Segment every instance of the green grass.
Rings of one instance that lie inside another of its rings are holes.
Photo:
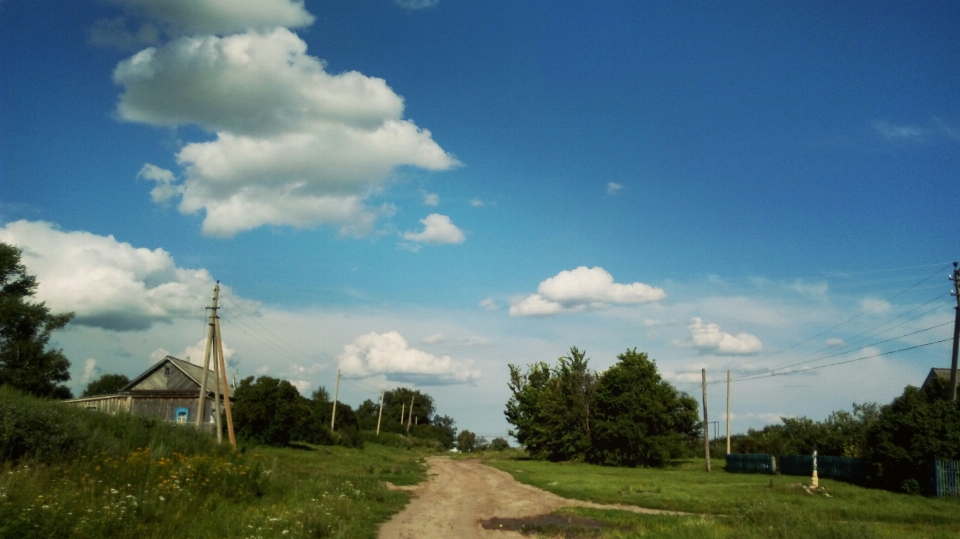
[[[262,538],[375,538],[378,526],[407,503],[410,494],[386,489],[385,481],[400,485],[416,484],[426,476],[421,452],[367,442],[364,449],[300,446],[293,448],[252,447],[236,453],[189,427],[130,416],[110,416],[31,398],[0,387],[0,537],[81,539],[106,537],[123,539]]]
[[[884,537],[960,537],[960,501],[953,499],[933,499],[899,494],[828,480],[819,482],[831,496],[807,494],[798,484],[810,478],[727,473],[722,469],[723,461],[713,461],[711,474],[704,471],[703,462],[685,462],[665,469],[613,468],[574,463],[555,463],[527,460],[496,460],[487,463],[511,474],[518,480],[566,497],[604,503],[618,503],[698,514],[692,517],[647,516],[629,513],[573,509],[572,513],[628,526],[629,531],[607,531],[602,537],[814,537],[837,538]]]

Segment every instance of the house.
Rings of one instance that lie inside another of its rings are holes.
[[[113,414],[121,412],[159,418],[178,423],[194,423],[196,418],[203,368],[186,361],[167,355],[114,394],[67,400],[63,402],[73,405]],[[206,397],[204,407],[203,424],[208,428],[214,428],[214,395],[215,379],[213,370],[207,370]],[[234,390],[230,388],[231,398]]]
[[[921,388],[926,388],[933,380],[938,378],[943,380],[949,387],[949,383],[951,375],[951,368],[931,368],[930,372],[922,384]],[[958,380],[958,386],[960,386],[960,380]]]

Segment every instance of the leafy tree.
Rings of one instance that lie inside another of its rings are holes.
[[[105,374],[97,379],[90,382],[82,393],[81,397],[89,397],[101,395],[108,395],[116,393],[130,382],[127,376],[120,374]]]
[[[30,301],[36,292],[37,282],[35,277],[28,274],[21,260],[21,249],[4,243],[0,243],[0,387],[5,384],[34,395],[43,397],[66,398],[72,397],[70,390],[61,383],[70,379],[69,370],[70,363],[60,350],[47,349],[51,333],[64,327],[72,317],[74,313],[52,314],[45,304]]]
[[[387,432],[405,433],[409,415],[409,410],[412,398],[414,409],[417,425],[431,424],[433,415],[435,410],[434,399],[427,394],[420,391],[402,387],[387,391],[384,395],[384,406],[381,430]],[[401,414],[403,414],[403,421],[401,425]]]
[[[237,437],[259,444],[282,446],[289,444],[297,424],[299,415],[304,409],[300,395],[296,388],[287,381],[265,376],[258,377],[255,381],[253,376],[243,379],[235,390],[232,410]]]
[[[870,429],[866,453],[872,479],[883,488],[914,493],[919,491],[922,474],[931,460],[938,459],[960,460],[960,410],[958,404],[945,399],[948,382],[937,380],[923,389],[908,385],[902,394],[890,404],[882,407],[875,425]]]
[[[526,373],[522,373],[516,365],[510,365],[510,379],[508,386],[513,394],[507,404],[506,419],[517,428],[510,431],[534,458],[544,458],[554,461],[583,459],[591,445],[591,423],[593,394],[596,387],[597,376],[588,369],[588,360],[583,352],[572,346],[569,356],[559,357],[557,366],[552,369],[543,362],[530,365]]]
[[[464,453],[473,451],[476,447],[477,443],[477,438],[475,434],[468,430],[463,430],[457,437],[457,449]]]
[[[620,466],[662,466],[670,459],[680,456],[688,439],[695,438],[701,432],[696,400],[679,392],[658,374],[655,362],[633,348],[618,356],[619,362],[603,373],[598,382],[593,406],[594,416],[591,446],[587,459],[598,464]]]
[[[490,446],[491,449],[497,451],[502,451],[506,450],[510,448],[509,442],[505,439],[501,437],[497,437],[491,441]]]

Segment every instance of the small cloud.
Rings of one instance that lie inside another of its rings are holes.
[[[304,380],[296,379],[298,380],[288,380],[298,391],[302,395],[308,395],[309,389],[313,386],[311,382]]]
[[[437,356],[411,347],[397,330],[381,334],[373,332],[357,337],[353,343],[344,346],[344,351],[338,357],[338,363],[344,375],[349,377],[362,378],[381,375],[392,381],[413,382],[426,385],[470,383],[480,378],[481,374],[479,370],[472,368],[472,361],[454,361],[449,355]]]
[[[94,358],[89,358],[85,360],[84,365],[83,373],[80,379],[80,383],[87,384],[93,380],[101,374],[101,371],[98,367],[98,361]]]
[[[606,187],[606,191],[608,195],[616,195],[623,187],[621,184],[613,182],[609,182]]]
[[[469,201],[469,205],[472,207],[481,207],[486,206],[484,202],[478,198],[473,198]]]
[[[436,344],[441,343],[447,341],[442,333],[437,333],[428,336],[421,340],[421,343],[426,344]]]
[[[830,347],[839,347],[846,346],[845,340],[838,338],[829,338],[825,340],[825,344]]]
[[[465,346],[472,347],[488,346],[492,344],[491,340],[483,337],[477,336],[471,336],[463,343]]]
[[[439,4],[439,0],[394,0],[394,3],[399,6],[409,10],[416,10],[433,7]]]
[[[483,308],[487,310],[496,310],[498,307],[496,303],[492,297],[491,298],[487,298],[483,300],[478,303],[478,307]]]
[[[169,202],[169,200],[183,193],[183,187],[176,184],[176,178],[172,172],[152,164],[147,163],[142,167],[136,178],[155,182],[156,186],[150,192],[153,202],[163,204]]]
[[[876,133],[882,138],[888,141],[893,142],[903,141],[907,142],[916,141],[922,141],[932,134],[932,130],[926,127],[907,125],[896,125],[883,120],[878,120],[873,123],[873,127]]]
[[[756,336],[746,333],[741,333],[734,335],[721,331],[719,325],[712,323],[706,323],[698,317],[693,317],[688,325],[692,337],[687,341],[674,341],[673,345],[698,349],[702,354],[723,355],[751,355],[762,351],[762,343]]]
[[[892,309],[891,303],[877,298],[866,298],[861,301],[861,308],[864,313],[868,312],[875,315],[883,315],[889,313]]]
[[[644,319],[642,323],[644,327],[659,327],[676,324],[676,320],[674,319],[665,320],[649,319]]]
[[[423,204],[427,206],[435,207],[439,205],[439,197],[437,194],[429,193],[424,195]]]
[[[403,238],[410,241],[434,244],[456,244],[463,243],[465,237],[462,231],[454,225],[448,216],[437,214],[431,214],[420,221],[424,226],[424,230],[420,232],[407,231],[402,234]]]
[[[658,301],[666,299],[666,293],[661,289],[639,282],[628,284],[615,283],[613,278],[607,271],[600,267],[589,268],[582,266],[572,270],[565,270],[541,282],[536,293],[525,298],[513,300],[509,311],[510,316],[542,316],[593,309],[605,308],[612,304],[639,304]]]

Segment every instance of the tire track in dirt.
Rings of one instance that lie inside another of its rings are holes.
[[[517,531],[484,530],[479,521],[494,518],[520,518],[545,514],[562,507],[576,506],[603,509],[615,509],[650,514],[686,515],[686,513],[657,510],[625,505],[607,505],[569,499],[517,482],[510,474],[484,465],[476,460],[453,460],[443,457],[432,457],[427,459],[429,479],[413,488],[403,488],[414,492],[414,497],[404,509],[381,527],[378,539],[464,539],[487,538],[515,539],[525,537]]]

